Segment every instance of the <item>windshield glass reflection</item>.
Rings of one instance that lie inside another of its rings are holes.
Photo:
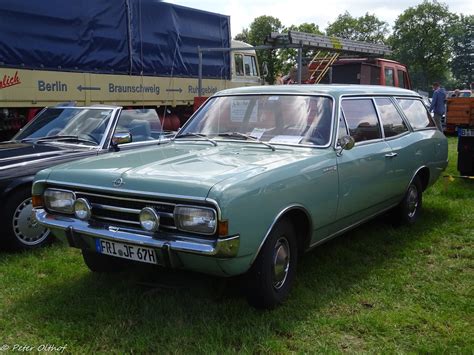
[[[191,137],[199,134],[214,139],[232,139],[267,142],[273,144],[299,144],[321,146],[327,145],[330,141],[332,110],[332,98],[317,96],[276,95],[243,95],[212,98],[193,118],[192,122],[180,131],[177,137]]]

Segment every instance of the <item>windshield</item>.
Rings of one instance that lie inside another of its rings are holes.
[[[15,140],[35,140],[44,139],[59,140],[74,137],[78,138],[76,143],[92,145],[98,145],[102,140],[105,130],[114,109],[106,108],[81,108],[69,107],[67,108],[48,108],[40,113],[40,115],[35,118],[33,122],[13,138]]]
[[[234,139],[267,142],[271,144],[299,144],[321,146],[327,145],[330,140],[332,109],[332,98],[317,96],[277,95],[245,95],[243,96],[228,96],[212,98],[193,118],[191,122],[180,131],[176,138],[183,137],[198,137],[199,135],[216,140],[221,139]]]

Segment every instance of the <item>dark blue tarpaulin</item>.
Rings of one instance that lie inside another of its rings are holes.
[[[198,76],[198,63],[197,46],[225,48],[230,47],[230,21],[228,16],[198,10],[153,0],[77,0],[72,2],[61,0],[1,0],[0,5],[0,66],[36,69],[122,74],[193,77]],[[203,62],[203,77],[230,79],[229,53],[204,53]]]

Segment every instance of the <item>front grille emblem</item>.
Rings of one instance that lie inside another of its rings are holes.
[[[122,186],[124,183],[122,178],[119,178],[113,181],[113,186],[117,188]]]

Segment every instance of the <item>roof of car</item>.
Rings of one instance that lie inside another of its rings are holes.
[[[420,96],[419,94],[413,91],[400,88],[377,85],[346,85],[348,84],[312,85],[272,85],[244,87],[229,89],[220,91],[216,95],[256,94],[327,94],[333,96],[349,95],[354,94],[385,95]]]

